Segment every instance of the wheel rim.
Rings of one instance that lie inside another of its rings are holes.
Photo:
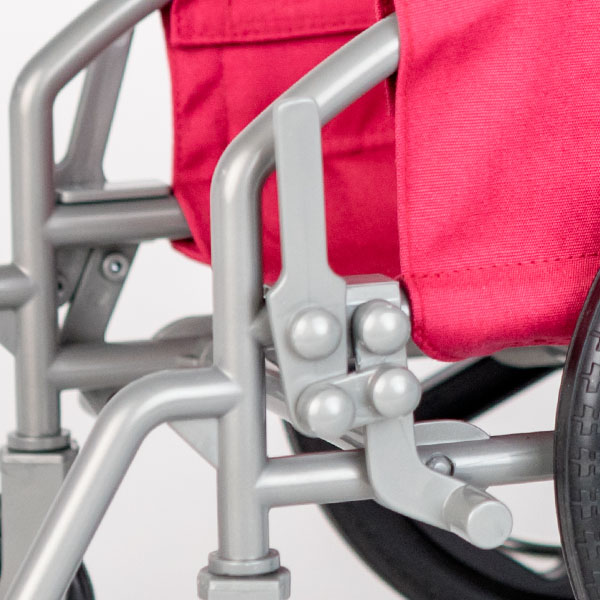
[[[577,323],[568,352],[560,390],[555,433],[555,486],[560,528],[566,562],[573,587],[579,600],[593,600],[600,597],[600,557],[599,552],[600,526],[597,494],[600,483],[600,472],[593,463],[600,449],[600,429],[597,423],[600,409],[600,388],[597,384],[597,371],[600,360],[600,347],[598,342],[600,327],[600,271],[593,283]]]

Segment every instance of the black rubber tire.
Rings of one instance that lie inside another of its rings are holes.
[[[323,508],[330,520],[352,548],[379,576],[400,593],[413,600],[572,600],[573,596],[566,576],[552,582],[527,569],[499,551],[477,549],[456,536],[411,520],[369,501],[328,505]],[[486,357],[425,394],[416,415],[418,421],[439,418],[469,419],[489,409],[522,389],[548,375],[553,369],[516,369]],[[330,450],[331,446],[320,440],[303,437],[288,426],[288,431],[294,449],[299,452],[310,452]]]
[[[578,600],[600,600],[600,329],[600,273],[594,281],[576,327],[568,353],[560,390],[555,432],[555,475],[556,497],[562,541],[569,574]]]
[[[67,596],[67,600],[95,600],[95,597],[90,577],[88,571],[83,563],[78,570],[74,579],[69,589]]]
[[[95,600],[93,588],[89,574],[84,564],[81,564],[69,588],[67,595],[67,600]],[[0,573],[1,571],[1,552],[0,554]],[[0,523],[0,541],[1,539],[1,521]],[[0,507],[1,505],[1,496],[0,498]]]

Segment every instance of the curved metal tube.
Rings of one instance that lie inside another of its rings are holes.
[[[195,370],[186,369],[160,372],[135,381],[117,394],[101,413],[86,443],[72,467],[7,595],[7,600],[58,600],[66,591],[89,543],[140,445],[149,432],[157,426],[168,421],[201,418],[219,418],[233,407],[240,396],[240,388],[218,369],[214,367],[209,369]]]
[[[18,314],[19,323],[16,358],[17,414],[17,436],[52,439],[63,445],[65,440],[60,435],[60,418],[57,390],[46,381],[46,373],[53,360],[56,347],[56,268],[53,247],[44,234],[44,227],[55,206],[52,106],[60,89],[98,54],[145,16],[166,4],[166,0],[101,0],[84,12],[30,60],[19,76],[13,90],[10,107],[11,141],[11,172],[13,205],[13,251],[15,264],[29,276],[35,287],[35,294]]]
[[[219,522],[220,544],[219,554],[222,559],[258,559],[268,554],[267,516],[254,490],[266,463],[264,371],[264,360],[260,345],[252,333],[252,326],[263,304],[261,241],[260,194],[264,180],[274,167],[273,109],[269,107],[250,124],[229,146],[216,167],[211,190],[212,261],[214,270],[214,363],[231,375],[244,391],[242,401],[220,423],[219,471],[218,486],[220,502]],[[332,55],[288,90],[283,97],[306,96],[313,98],[317,104],[321,123],[325,124],[346,107],[397,69],[399,54],[397,18],[393,15],[379,22]]]

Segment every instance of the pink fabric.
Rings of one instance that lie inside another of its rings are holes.
[[[600,265],[600,220],[598,172],[600,153],[600,11],[595,0],[396,0],[403,55],[395,88],[395,115],[389,113],[383,86],[372,91],[324,129],[329,259],[338,273],[381,273],[401,279],[410,296],[415,340],[427,354],[447,361],[485,354],[510,346],[567,342],[593,276]],[[174,187],[195,238],[178,246],[199,260],[209,261],[209,182],[217,159],[233,136],[294,81],[374,20],[371,0],[175,0],[165,17],[173,86],[175,132]],[[274,281],[280,268],[275,185],[270,178],[263,197],[265,278]]]
[[[209,200],[210,180],[217,161],[227,145],[254,117],[301,77],[362,30],[373,24],[376,18],[372,0],[278,0],[175,0],[164,16],[172,78],[175,133],[173,187],[194,236],[193,240],[178,243],[177,247],[189,255],[205,262],[210,261]],[[399,271],[395,183],[393,118],[386,103],[385,87],[382,83],[323,129],[329,256],[333,268],[342,275],[381,272],[397,279]],[[279,229],[275,180],[272,176],[267,182],[263,196],[264,260],[266,281],[274,282],[280,269]]]
[[[599,266],[600,234],[600,8],[595,0],[410,0],[396,0],[403,54],[396,89],[396,123],[399,239],[402,278],[410,296],[415,340],[428,354],[447,360],[488,353],[515,345],[567,343],[592,280]]]

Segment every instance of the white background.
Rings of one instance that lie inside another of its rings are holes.
[[[154,432],[144,444],[85,557],[99,600],[196,598],[195,576],[216,544],[214,472],[166,427]],[[105,170],[111,180],[157,178],[170,182],[171,132],[168,75],[159,18],[155,14],[138,27],[110,141]],[[314,506],[272,511],[272,546],[281,551],[282,563],[293,571],[293,598],[317,600],[347,599],[351,600],[399,598],[355,557]],[[143,245],[109,329],[110,340],[147,338],[174,318],[211,311],[211,271],[178,255],[163,241]],[[20,68],[37,49],[88,4],[89,0],[26,1],[6,3],[0,23],[0,196],[0,265],[11,261],[8,129],[8,103],[11,86]],[[481,422],[492,434],[552,428],[557,382],[555,378],[524,399],[520,397]],[[508,489],[499,492],[515,512],[516,533],[542,541],[556,540],[551,484],[540,484],[524,490]],[[14,390],[12,357],[0,347],[0,440],[14,427]],[[57,157],[64,151],[80,79],[60,96],[55,108]],[[76,394],[66,394],[63,403],[64,422],[79,443],[83,443],[94,421],[80,406]],[[289,453],[279,422],[269,420],[270,449],[273,454]]]

